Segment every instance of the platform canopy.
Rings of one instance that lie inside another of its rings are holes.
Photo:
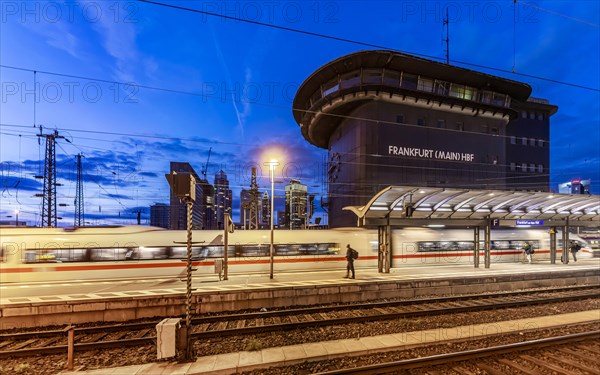
[[[406,226],[435,225],[458,226],[484,225],[492,218],[495,226],[562,226],[567,225],[600,227],[600,196],[588,195],[573,195],[535,192],[489,190],[471,190],[467,189],[402,186],[390,186],[379,191],[365,206],[349,206],[342,208],[356,213],[359,226],[375,226],[379,225]]]

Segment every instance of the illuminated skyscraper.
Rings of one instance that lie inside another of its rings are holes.
[[[214,195],[214,208],[215,212],[216,222],[217,229],[224,229],[224,214],[227,212],[231,212],[232,202],[232,192],[229,188],[229,182],[226,175],[224,171],[220,170],[215,176],[214,185],[215,190]]]
[[[285,217],[286,221],[285,226],[290,229],[306,229],[307,207],[307,186],[303,184],[298,180],[292,179],[289,184],[285,187],[285,197],[286,201],[285,210]]]
[[[260,217],[259,224],[266,227],[270,225],[270,206],[271,204],[269,195],[267,191],[265,191],[262,196],[260,203]]]

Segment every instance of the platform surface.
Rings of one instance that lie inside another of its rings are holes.
[[[532,274],[581,270],[600,270],[600,258],[592,258],[566,264],[558,263],[553,265],[548,262],[520,263],[493,263],[486,269],[482,263],[479,268],[467,264],[453,265],[428,264],[418,265],[398,265],[391,269],[390,273],[379,273],[373,268],[363,269],[357,260],[356,279],[345,279],[345,269],[295,272],[285,272],[275,269],[274,278],[270,279],[268,274],[231,274],[228,280],[219,280],[218,275],[197,277],[193,277],[193,287],[196,293],[204,293],[243,290],[251,289],[255,290],[285,287],[320,285],[337,285],[370,283],[379,281],[437,279],[464,277],[496,276],[522,274]],[[185,293],[185,283],[179,279],[147,278],[148,279],[119,280],[79,281],[48,283],[7,284],[0,285],[0,306],[8,306],[23,303],[37,303],[82,300],[99,300],[121,297],[125,298],[177,294]]]

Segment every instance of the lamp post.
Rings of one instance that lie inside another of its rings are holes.
[[[277,160],[271,160],[269,163],[270,170],[271,188],[271,196],[270,219],[270,279],[273,279],[274,273],[274,269],[273,271],[274,265],[274,168],[278,164]]]

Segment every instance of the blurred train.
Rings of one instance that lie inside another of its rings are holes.
[[[112,227],[50,228],[26,228],[8,227],[0,228],[0,282],[37,282],[159,277],[172,278],[185,276],[186,232],[145,226],[118,226]],[[324,230],[276,230],[274,236],[274,271],[345,270],[345,245],[349,244],[361,254],[355,264],[359,268],[377,268],[378,252],[377,231],[357,228]],[[392,230],[392,267],[400,267],[407,264],[473,264],[473,230],[407,228]],[[228,273],[268,273],[270,268],[270,232],[266,230],[236,231],[228,236]],[[549,234],[545,230],[514,229],[492,231],[491,262],[523,262],[523,245],[526,240],[535,248],[534,260],[549,260]],[[223,231],[192,231],[192,252],[195,275],[208,275],[215,273],[215,261],[224,257]],[[592,257],[589,243],[572,234],[569,238],[578,242],[582,248],[577,256]],[[483,260],[483,241],[479,244]],[[558,240],[558,258],[562,243]]]

